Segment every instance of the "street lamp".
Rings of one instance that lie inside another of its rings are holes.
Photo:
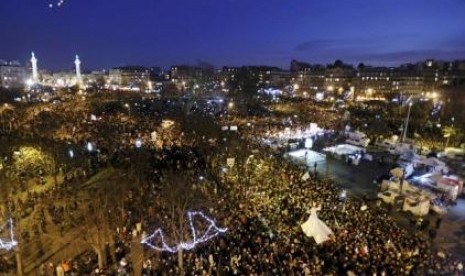
[[[87,150],[90,152],[94,151],[93,150],[93,146],[91,142],[88,142],[87,145]]]
[[[368,88],[366,91],[368,96],[372,96],[374,90],[372,88]]]
[[[128,110],[128,116],[131,117],[131,109],[129,104],[127,103],[124,104],[124,105]]]
[[[340,198],[343,200],[345,200],[347,196],[347,192],[345,189],[341,191]]]
[[[139,138],[138,139],[137,138],[135,142],[135,146],[137,149],[141,148],[142,144],[142,142],[140,138]]]
[[[230,114],[232,110],[234,107],[234,102],[230,101],[227,106],[228,108],[227,112],[227,116],[228,122],[230,118]]]
[[[347,196],[347,191],[344,189],[343,189],[340,194],[339,196],[340,198],[343,202],[343,212],[345,212],[345,207]]]
[[[88,162],[89,169],[91,172],[92,168],[92,159],[91,154],[94,149],[94,147],[92,143],[90,142],[88,142],[86,148],[87,146],[87,149],[89,153]]]
[[[140,184],[140,165],[140,149],[142,146],[142,140],[139,138],[137,138],[134,143],[137,150],[137,181],[138,187]]]

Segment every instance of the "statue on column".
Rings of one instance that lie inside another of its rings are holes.
[[[38,69],[37,64],[38,61],[35,56],[34,52],[32,52],[32,56],[30,61],[32,65],[32,80],[35,84],[36,83],[39,81],[38,73]]]
[[[81,86],[82,84],[82,79],[81,70],[80,66],[81,62],[78,55],[76,55],[75,63],[76,69],[76,80],[78,85]]]

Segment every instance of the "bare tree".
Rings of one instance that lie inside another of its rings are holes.
[[[192,240],[192,236],[191,229],[188,223],[187,214],[189,210],[204,208],[208,207],[208,200],[205,195],[197,189],[193,188],[192,183],[189,183],[183,175],[172,172],[168,172],[165,181],[167,183],[161,192],[161,201],[162,206],[167,206],[163,215],[168,218],[164,223],[163,228],[167,237],[164,238],[173,246]],[[184,249],[181,247],[177,247],[178,265],[180,275],[184,275]]]
[[[89,205],[89,209],[86,214],[82,216],[81,224],[82,236],[85,242],[89,244],[98,256],[98,268],[103,269],[107,264],[107,257],[105,247],[108,244],[114,244],[113,237],[111,230],[111,224],[108,211],[112,207],[108,197],[103,195],[98,195],[95,200]]]

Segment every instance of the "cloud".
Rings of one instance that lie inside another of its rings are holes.
[[[401,43],[408,43],[410,40],[419,38],[417,34],[407,33],[397,33],[395,34],[388,34],[384,35],[376,34],[348,38],[326,39],[317,39],[305,41],[295,46],[292,50],[301,52],[312,51],[317,51],[328,50],[336,52],[342,51],[345,52],[357,52],[372,51],[380,47],[384,47],[388,44],[392,44],[392,40]]]
[[[454,50],[430,49],[425,49],[421,50],[417,50],[395,51],[391,52],[377,53],[362,55],[359,58],[362,60],[369,62],[381,62],[394,63],[423,60],[428,58],[449,60],[460,59],[465,59],[465,49],[461,50]]]
[[[327,39],[329,40],[323,39],[319,39],[321,40],[312,40],[306,41],[295,46],[294,49],[296,51],[305,51],[316,50],[334,47],[335,46],[342,41],[333,40]]]
[[[441,48],[446,49],[450,49],[448,50],[455,49],[461,50],[465,49],[465,29],[459,32],[452,35],[443,40],[441,44],[440,45]]]

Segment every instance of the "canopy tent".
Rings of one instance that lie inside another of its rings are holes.
[[[445,162],[442,161],[434,157],[429,157],[431,158],[423,158],[416,162],[416,165],[421,164],[429,167],[432,168],[432,171],[437,173],[441,172],[442,173],[448,173],[449,170]]]
[[[306,149],[299,149],[299,150],[288,152],[290,153],[285,154],[285,156],[289,156],[296,159],[304,161],[308,164],[306,165],[313,166],[315,162],[316,163],[324,162],[326,158],[326,156],[325,155],[312,150]]]
[[[330,239],[330,237],[334,234],[332,230],[322,221],[318,218],[316,211],[320,209],[314,208],[313,209],[312,207],[310,216],[306,222],[301,225],[301,227],[303,231],[307,237],[312,237],[314,238],[316,243],[320,244]]]
[[[327,147],[322,150],[325,152],[329,152],[337,155],[342,156],[353,154],[361,152],[366,152],[366,150],[364,148],[348,144],[340,144],[335,146],[329,147]]]

